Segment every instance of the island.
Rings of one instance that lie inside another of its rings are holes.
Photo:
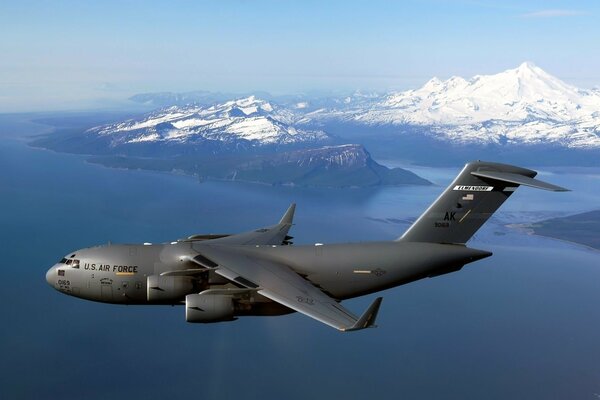
[[[432,183],[407,170],[400,168],[389,168],[376,162],[362,145],[355,144],[303,149],[270,154],[241,155],[193,156],[189,155],[165,158],[158,158],[123,156],[95,156],[88,158],[88,161],[109,167],[163,171],[196,176],[202,180],[222,180],[305,187],[338,188],[348,188],[407,185],[431,185]]]
[[[527,227],[532,230],[534,234],[549,237],[581,244],[596,249],[600,250],[600,210],[596,210],[587,212],[564,217],[558,217],[531,224]]]
[[[89,116],[90,126],[80,116],[70,121],[64,118],[54,121],[48,118],[40,122],[55,126],[55,131],[32,138],[30,145],[60,152],[86,155],[88,161],[109,167],[148,170],[190,175],[202,180],[222,180],[305,187],[344,188],[408,185],[432,185],[429,181],[403,168],[389,168],[376,162],[362,144],[350,143],[317,129],[307,129],[296,126],[288,113],[265,101],[250,97],[211,106],[190,105],[182,107],[169,107],[131,118],[119,118],[109,123],[97,124],[98,116]]]

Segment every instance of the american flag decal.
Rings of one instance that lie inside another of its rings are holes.
[[[469,201],[474,200],[474,195],[472,194],[468,194],[464,196],[463,195],[462,200],[464,200]]]
[[[60,270],[59,268],[58,272],[58,276],[63,276],[65,275],[65,271],[64,270]]]

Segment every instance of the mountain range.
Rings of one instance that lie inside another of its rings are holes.
[[[166,107],[139,117],[97,126],[83,130],[73,129],[60,130],[33,140],[32,145],[58,151],[90,155],[88,161],[111,167],[154,170],[192,175],[202,180],[211,179],[264,183],[268,184],[335,188],[350,187],[367,187],[385,185],[428,185],[432,183],[411,172],[400,168],[388,168],[376,162],[361,144],[339,144],[340,140],[320,130],[306,129],[294,126],[297,115],[286,109],[250,96],[208,106],[193,105]]]
[[[106,138],[112,148],[140,143],[161,142],[173,145],[182,143],[187,145],[200,144],[204,142],[216,142],[227,144],[243,141],[251,146],[274,145],[291,145],[309,142],[315,143],[328,141],[329,137],[324,131],[303,129],[294,126],[295,114],[291,111],[252,96],[206,106],[191,105],[166,107],[139,118],[92,128],[86,131],[84,135],[100,138]]]
[[[124,167],[182,171],[205,178],[260,181],[265,183],[328,186],[370,186],[380,184],[426,183],[398,169],[391,170],[375,162],[364,146],[377,153],[377,158],[391,158],[427,164],[438,164],[464,162],[470,159],[491,157],[509,162],[552,162],[567,165],[574,160],[598,166],[600,143],[600,91],[579,89],[562,81],[529,62],[494,75],[479,75],[469,79],[453,77],[444,81],[434,77],[418,89],[383,94],[358,92],[343,96],[317,97],[298,95],[262,98],[255,95],[226,99],[223,94],[204,92],[140,94],[131,99],[148,104],[176,102],[139,116],[81,130],[64,130],[34,140],[34,145],[66,152],[95,155],[94,161],[107,165]]]
[[[427,128],[424,132],[434,133],[438,138],[458,143],[531,144],[550,144],[573,148],[600,148],[600,91],[579,89],[560,80],[531,63],[527,62],[516,68],[493,75],[478,75],[468,80],[460,77],[453,77],[444,81],[434,77],[418,89],[391,93],[376,99],[368,105],[317,110],[304,116],[304,122],[332,119],[351,121],[371,126],[384,125],[407,125]]]
[[[329,132],[319,132],[318,127],[332,123],[355,123],[377,132],[377,127],[409,127],[433,138],[458,144],[533,145],[549,145],[567,148],[590,149],[600,148],[600,89],[581,89],[562,81],[530,62],[524,62],[516,68],[491,75],[478,75],[468,79],[454,76],[444,81],[434,77],[417,89],[379,94],[358,91],[345,96],[285,96],[275,97],[265,94],[270,100],[261,100],[254,96],[239,99],[235,102],[267,104],[274,111],[265,111],[257,104],[251,106],[266,114],[270,112],[273,120],[294,125],[294,129],[309,131],[297,136],[298,140],[324,138]],[[131,100],[161,104],[169,99],[174,102],[195,100],[202,104],[209,102],[211,98],[209,92],[190,92],[185,94],[151,93],[134,96]],[[214,94],[212,106],[216,110],[231,107],[232,101],[222,102],[223,94]],[[246,137],[254,137],[252,126],[242,127],[251,131]]]

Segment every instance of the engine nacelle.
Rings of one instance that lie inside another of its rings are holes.
[[[185,297],[186,303],[186,321],[193,323],[208,323],[234,320],[234,308],[232,296],[223,295],[199,294],[190,294]]]
[[[194,280],[189,277],[181,276],[168,276],[152,275],[147,277],[147,300],[150,302],[172,302],[182,301],[186,295],[195,291],[196,287]]]

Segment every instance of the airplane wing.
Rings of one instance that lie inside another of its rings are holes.
[[[288,232],[292,225],[296,204],[292,203],[278,224],[248,232],[228,236],[220,238],[212,239],[210,243],[215,243],[233,245],[275,245],[290,244],[292,237],[288,236]]]
[[[375,321],[382,299],[381,297],[376,299],[363,315],[359,318],[310,282],[299,275],[286,265],[260,257],[241,248],[216,246],[207,244],[199,248],[203,256],[218,264],[215,272],[245,287],[254,289],[260,294],[272,300],[337,329],[341,331],[352,331],[374,326]]]

